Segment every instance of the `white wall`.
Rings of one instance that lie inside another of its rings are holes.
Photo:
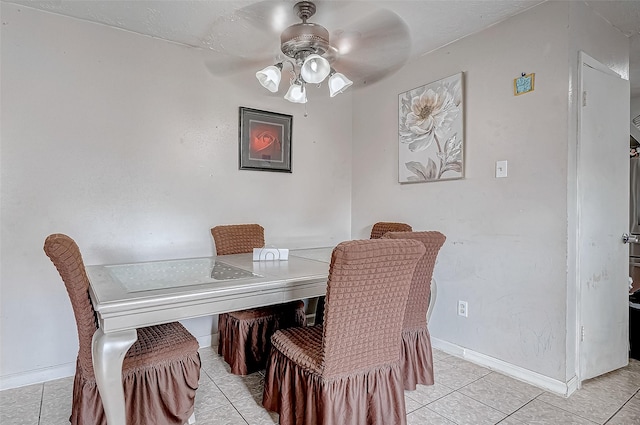
[[[582,2],[549,2],[422,57],[390,78],[354,96],[354,149],[352,211],[352,237],[364,237],[373,222],[383,220],[408,222],[417,230],[441,230],[448,238],[439,256],[435,274],[438,284],[438,297],[430,325],[431,337],[527,372],[565,384],[574,374],[574,352],[567,352],[567,340],[575,336],[575,328],[567,329],[567,306],[575,304],[575,299],[568,299],[568,232],[569,173],[568,140],[572,123],[569,116],[571,69],[579,58],[575,46],[570,44],[570,25],[583,25],[585,6]],[[462,71],[465,79],[465,179],[461,180],[401,185],[397,183],[397,158],[398,94]],[[513,82],[522,72],[535,73],[535,91],[521,96],[513,96]],[[508,160],[509,178],[494,178],[496,160]],[[456,316],[457,300],[469,301],[469,318]],[[614,49],[614,56],[620,52],[618,39],[600,43]],[[601,27],[609,25],[600,19],[595,36]]]
[[[330,100],[327,94],[313,93],[305,119],[302,106],[289,104],[281,96],[272,96],[257,83],[247,88],[234,83],[233,79],[214,77],[206,68],[206,52],[98,25],[2,3],[1,58],[2,67],[1,192],[1,262],[0,387],[51,378],[74,369],[77,346],[75,323],[64,285],[41,248],[48,233],[65,232],[76,240],[88,264],[212,255],[214,249],[209,230],[215,224],[258,222],[265,226],[267,243],[291,248],[335,244],[350,237],[351,155],[351,95],[346,93]],[[269,110],[293,115],[293,174],[238,170],[238,106]],[[211,317],[186,322],[195,335],[206,341],[216,326]]]

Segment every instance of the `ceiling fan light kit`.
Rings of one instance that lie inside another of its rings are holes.
[[[306,83],[320,84],[329,74],[331,68],[328,60],[316,54],[310,54],[305,60],[300,69],[300,75]]]
[[[281,79],[281,70],[283,66],[282,62],[277,64],[269,66],[260,71],[256,72],[256,76],[262,86],[274,93],[278,91],[278,87]]]
[[[332,68],[330,62],[325,56],[332,48],[329,42],[329,33],[323,26],[306,21],[315,14],[316,8],[315,3],[308,1],[302,1],[294,4],[294,9],[302,22],[288,27],[281,34],[281,50],[289,59],[285,59],[291,66],[294,77],[290,81],[290,86],[284,98],[290,102],[307,103],[305,84],[320,84],[330,75],[329,82],[330,98],[342,92],[347,88],[352,85],[352,81]],[[261,85],[273,93],[277,92],[281,78],[281,71],[285,62],[282,62],[269,66],[257,72],[256,76]]]
[[[298,82],[292,83],[284,97],[287,100],[293,103],[307,103],[306,91],[304,85]]]
[[[341,93],[354,83],[341,73],[337,73],[333,69],[328,83],[330,92],[330,97],[333,97],[338,94]]]

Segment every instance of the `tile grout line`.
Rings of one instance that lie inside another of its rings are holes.
[[[516,413],[531,403],[538,398],[541,394],[537,396],[530,400],[519,408],[510,414],[508,415],[499,422],[498,423],[502,422]]]
[[[438,412],[434,410],[429,408],[429,405],[435,403],[435,402],[444,398],[454,393],[457,393],[462,396],[467,397],[501,414],[505,414],[504,413],[490,406],[489,406],[482,402],[474,399],[474,398],[460,392],[458,391],[461,389],[476,382],[481,379],[490,374],[494,371],[490,371],[488,374],[481,376],[477,377],[477,379],[457,389],[456,389],[449,393],[435,399],[428,403],[421,406],[428,408],[432,412],[444,418],[449,421],[459,425],[454,419],[443,415]],[[499,421],[505,420],[504,418]]]
[[[42,419],[42,415],[44,396],[44,383],[42,383],[41,394],[40,399],[40,403],[38,415],[38,425],[40,425],[41,422],[43,418]]]
[[[474,381],[473,381],[454,391],[461,395],[465,397],[467,397],[483,405],[502,414],[509,416],[509,415],[501,411],[494,407],[490,406],[487,404],[479,400],[477,400],[473,397],[464,393],[460,392],[460,390],[468,386],[493,373],[495,373],[494,371],[490,371],[489,373],[480,377]],[[500,420],[500,421],[504,420],[504,418]]]
[[[625,401],[620,408],[609,417],[604,423],[604,425],[605,425],[611,421],[611,419],[615,417],[627,404],[632,399],[638,394],[640,393],[640,389],[639,389]]]
[[[237,408],[233,402],[225,393],[219,386],[216,382],[216,381],[212,376],[208,374],[206,370],[204,370],[204,372],[209,378],[216,387],[227,400],[233,408],[240,416],[244,422],[248,425],[249,425],[248,421],[247,420]]]
[[[540,402],[545,404],[546,405],[556,408],[571,415],[573,415],[585,420],[589,421],[591,423],[595,424],[599,424],[599,422],[597,422],[592,419],[585,417],[578,413],[573,412],[562,407],[557,406],[542,400],[539,400]],[[541,396],[546,393],[546,391],[536,397],[536,399]]]

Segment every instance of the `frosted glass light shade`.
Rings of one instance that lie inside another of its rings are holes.
[[[274,93],[278,91],[279,84],[281,79],[281,74],[282,64],[268,66],[256,73],[256,77],[262,86],[268,90]]]
[[[320,83],[329,75],[331,68],[328,60],[316,54],[310,54],[305,60],[301,68],[300,73],[301,76],[305,82],[315,84]]]
[[[307,101],[306,92],[304,87],[300,84],[292,84],[284,97],[287,100],[293,103],[306,103]]]
[[[341,73],[333,73],[329,79],[328,85],[330,92],[330,97],[333,97],[340,93],[341,93],[354,83]]]

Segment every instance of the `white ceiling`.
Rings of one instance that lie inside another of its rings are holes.
[[[211,72],[221,74],[242,70],[252,74],[261,67],[273,63],[279,53],[279,34],[286,26],[300,22],[293,12],[294,0],[272,1],[116,0],[2,0],[102,24],[202,49],[209,57],[208,65]],[[348,1],[316,0],[317,12],[309,21],[322,24],[331,32],[332,41],[341,37],[348,41],[356,34],[358,50],[340,57],[334,65],[354,79],[356,85],[374,81],[391,73],[413,58],[438,48],[526,10],[542,2],[541,0],[498,0]],[[586,2],[596,12],[631,39],[632,48],[630,77],[633,96],[640,95],[640,0],[600,0]]]

